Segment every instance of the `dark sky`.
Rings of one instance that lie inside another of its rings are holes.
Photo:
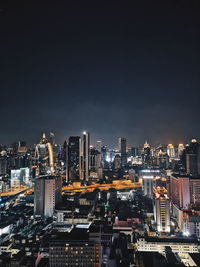
[[[0,108],[1,112],[0,143],[10,143],[19,139],[35,142],[40,138],[41,133],[50,131],[55,132],[58,141],[62,142],[67,136],[80,134],[85,129],[90,131],[94,141],[101,138],[108,145],[114,145],[117,137],[122,136],[127,137],[129,145],[143,143],[146,139],[153,144],[160,142],[183,142],[193,137],[199,138],[200,128],[200,114],[199,110],[200,90],[200,7],[199,0],[147,1],[104,1],[108,3],[95,0],[93,5],[87,5],[87,1],[56,1],[52,2],[40,1],[11,1],[7,0],[5,5],[0,3],[0,77],[1,99]]]

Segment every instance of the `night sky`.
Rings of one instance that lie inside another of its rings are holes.
[[[0,75],[1,101],[0,108],[1,112],[0,143],[9,144],[14,141],[26,139],[29,143],[38,141],[42,132],[55,132],[58,142],[62,142],[71,135],[80,135],[83,130],[89,131],[93,137],[93,142],[100,138],[106,145],[114,146],[118,136],[127,137],[129,145],[136,145],[142,143],[147,139],[151,144],[184,142],[193,137],[200,137],[200,5],[199,0],[179,1],[151,1],[132,1],[126,2],[126,7],[121,6],[124,1],[109,1],[105,4],[95,0],[93,5],[87,5],[87,1],[40,1],[44,4],[39,4],[29,1],[6,1],[5,5],[0,3]]]

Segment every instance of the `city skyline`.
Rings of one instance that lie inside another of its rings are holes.
[[[71,135],[75,135],[85,129],[92,133],[95,139],[104,139],[106,143],[111,144],[118,136],[124,136],[132,143],[141,143],[146,139],[151,143],[161,142],[166,143],[178,143],[199,136],[200,128],[198,121],[199,110],[198,101],[200,96],[199,85],[200,35],[199,28],[199,3],[193,1],[169,2],[167,6],[150,4],[147,0],[137,5],[130,3],[125,9],[118,3],[107,3],[99,7],[73,3],[40,5],[24,1],[20,3],[12,2],[0,5],[0,23],[5,26],[0,30],[0,48],[3,52],[1,56],[0,75],[2,96],[1,107],[1,130],[0,137],[1,143],[6,143],[23,138],[30,142],[36,142],[34,136],[39,136],[41,132],[55,131],[60,141]]]

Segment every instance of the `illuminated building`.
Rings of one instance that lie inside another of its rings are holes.
[[[119,154],[116,154],[115,158],[114,159],[114,169],[120,169],[121,167],[121,158]]]
[[[168,169],[169,167],[169,157],[167,153],[160,150],[157,157],[157,165],[162,169]]]
[[[169,238],[148,237],[144,238],[140,238],[137,242],[137,250],[139,251],[158,252],[163,254],[165,253],[165,249],[167,246],[171,248],[174,253],[179,253],[179,256],[183,254],[192,253],[199,253],[198,248],[198,242],[196,239],[180,238]]]
[[[126,138],[119,137],[118,140],[118,148],[119,152],[121,155],[121,166],[123,167],[127,164],[127,160],[126,145]]]
[[[100,266],[100,260],[101,258],[100,253],[101,253],[99,241],[94,240],[85,235],[87,234],[81,232],[76,234],[70,233],[60,233],[63,235],[60,237],[55,237],[50,240],[49,251],[49,267],[75,266],[96,267]]]
[[[175,150],[173,145],[172,144],[168,144],[167,149],[167,153],[169,157],[170,158],[174,158],[175,156]]]
[[[88,180],[89,176],[90,164],[90,134],[87,132],[83,132],[83,136],[81,142],[81,148],[80,152],[81,158],[81,163],[79,167],[80,167],[80,179],[83,180]]]
[[[183,211],[182,221],[182,225],[181,230],[182,230],[184,235],[187,236],[195,235],[196,236],[199,238],[200,236],[200,216],[199,212],[191,211],[185,211],[184,213]]]
[[[17,153],[20,154],[26,154],[27,153],[27,149],[26,142],[24,141],[20,141],[18,142],[18,146]]]
[[[198,174],[197,159],[197,155],[195,154],[186,154],[186,173],[189,175],[194,176]]]
[[[30,174],[30,169],[28,168],[22,168],[15,170],[11,170],[11,187],[19,187],[21,185],[25,185],[29,186],[31,185]]]
[[[143,147],[143,153],[142,153],[144,165],[149,166],[150,166],[151,162],[151,150],[150,145],[146,142],[148,141],[146,141]]]
[[[170,190],[172,206],[172,212],[174,217],[177,218],[178,226],[179,224],[180,229],[184,229],[183,220],[184,213],[187,211],[191,211],[191,209],[199,209],[200,201],[200,179],[198,178],[194,178],[187,176],[182,176],[180,177],[174,175],[170,177]],[[193,224],[193,222],[190,223]]]
[[[69,137],[67,149],[67,180],[72,181],[78,180],[80,175],[79,170],[80,170],[79,165],[80,167],[80,159],[81,161],[80,154],[80,143],[81,141],[79,136],[72,136],[70,137]]]
[[[179,177],[171,176],[170,179],[170,189],[171,187],[170,194],[171,200],[173,204],[182,209],[188,209],[190,205],[190,181],[189,177]]]
[[[155,220],[157,227],[158,232],[164,232],[162,233],[169,232],[170,232],[170,203],[169,199],[167,195],[167,190],[163,187],[157,187],[155,188],[154,189],[154,214]]]
[[[104,146],[101,148],[102,159],[105,163],[106,159],[107,148],[108,147]]]
[[[55,207],[61,200],[61,193],[62,181],[60,176],[41,176],[35,179],[34,194],[34,212],[35,216],[39,216],[47,218],[48,217],[52,217],[54,213]]]
[[[38,175],[42,175],[49,174],[53,175],[54,173],[54,158],[52,145],[47,139],[44,133],[39,144],[37,146],[36,144],[35,153],[35,162],[38,167]]]
[[[181,156],[181,161],[186,170],[186,174],[193,176],[195,176],[199,174],[200,174],[199,171],[198,165],[199,167],[199,162],[200,158],[198,157],[199,151],[199,145],[196,139],[192,139],[189,145],[186,146]]]
[[[155,183],[156,179],[160,179],[161,177],[160,170],[148,169],[144,169],[139,172],[139,177],[142,181],[143,185],[143,189],[144,195],[150,198],[153,198],[153,188],[155,185]]]
[[[102,141],[97,141],[96,149],[101,153],[102,145]]]
[[[8,164],[8,158],[5,151],[5,154],[4,151],[2,151],[0,157],[0,175],[3,175],[7,174]]]
[[[179,144],[178,147],[178,156],[182,156],[180,155],[182,154],[184,149],[184,145],[183,144]]]

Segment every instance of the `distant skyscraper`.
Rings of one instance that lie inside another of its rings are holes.
[[[175,149],[173,145],[174,144],[168,144],[167,149],[167,153],[169,157],[170,158],[174,158],[175,156]]]
[[[148,141],[146,141],[143,147],[143,152],[142,157],[143,155],[143,161],[146,166],[150,166],[151,164],[151,150],[150,145],[146,142]]]
[[[197,154],[186,154],[186,172],[188,175],[195,176],[198,174],[197,158]]]
[[[78,180],[79,178],[79,174],[80,156],[80,137],[78,136],[70,136],[69,139],[67,149],[67,175],[69,180],[71,181]]]
[[[179,144],[178,147],[178,156],[182,156],[180,155],[182,154],[184,149],[184,145],[183,144]]]
[[[122,162],[121,158],[119,154],[116,154],[114,160],[114,169],[120,169],[121,167],[121,162]]]
[[[54,213],[55,206],[61,201],[61,193],[62,181],[60,176],[41,176],[35,179],[34,196],[34,214],[43,217],[47,218],[48,217],[52,217]]]
[[[87,132],[83,132],[83,136],[81,142],[81,156],[80,173],[80,179],[83,180],[88,180],[89,176],[90,162],[90,134]]]
[[[97,141],[96,149],[101,153],[102,143],[102,141]]]
[[[121,164],[123,168],[127,163],[127,159],[126,146],[126,139],[121,137],[119,137],[118,140],[118,149],[121,154]]]
[[[35,152],[35,163],[37,167],[38,165],[38,174],[41,175],[51,174],[52,176],[54,173],[54,160],[53,149],[52,145],[48,140],[45,135],[44,133],[39,144],[36,145]]]
[[[157,230],[160,232],[170,232],[170,201],[167,195],[167,190],[163,187],[156,187],[154,190],[154,215],[157,226]]]

